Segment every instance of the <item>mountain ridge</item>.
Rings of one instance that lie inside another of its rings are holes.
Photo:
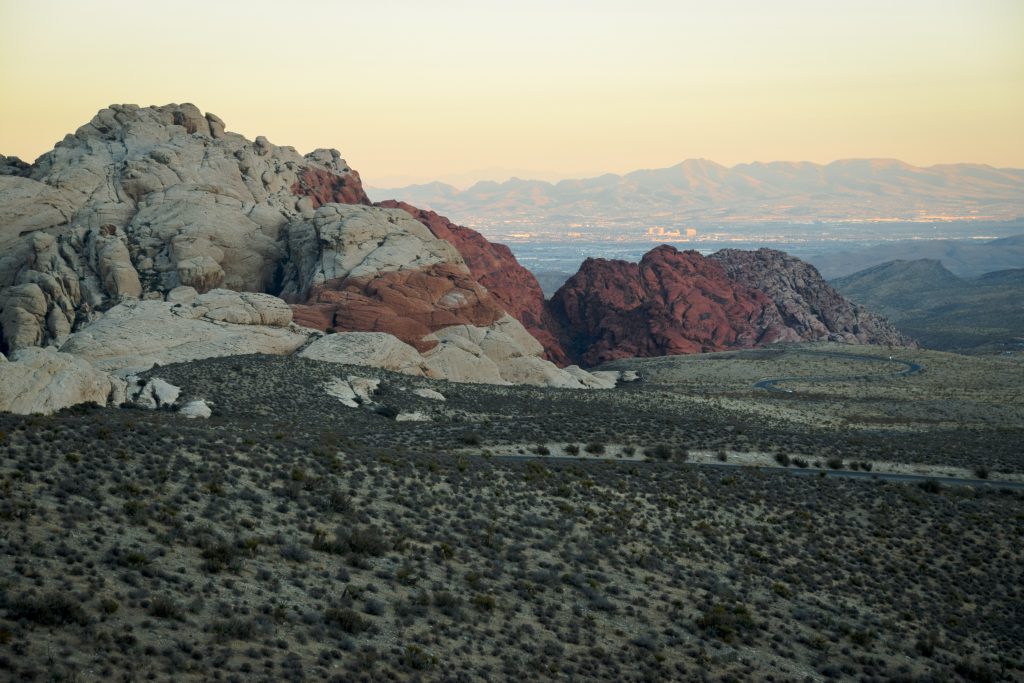
[[[1000,351],[1016,348],[1024,338],[1024,309],[1020,303],[1024,298],[1024,269],[999,270],[971,279],[958,277],[937,259],[893,260],[832,281],[832,285],[845,296],[885,316],[900,329],[930,347],[945,350],[976,352]]]
[[[964,216],[991,215],[1003,220],[1024,217],[1024,169],[1002,168],[973,163],[939,164],[920,168],[897,159],[871,158],[850,158],[823,164],[805,161],[754,162],[725,166],[707,159],[689,159],[668,167],[636,170],[621,174],[610,173],[551,182],[514,177],[501,182],[480,181],[462,190],[438,181],[402,187],[374,188],[374,192],[450,215],[478,215],[515,206],[522,212],[536,211],[538,220],[553,211],[589,217],[601,211],[618,215],[626,208],[641,217],[667,210],[679,211],[686,220],[733,220],[832,219],[884,217],[914,219],[931,214]]]

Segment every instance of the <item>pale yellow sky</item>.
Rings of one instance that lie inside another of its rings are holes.
[[[0,153],[33,159],[110,103],[160,104],[189,101],[224,118],[230,130],[307,150],[336,146],[371,185],[500,176],[505,170],[553,178],[666,166],[700,156],[726,164],[784,159],[822,162],[851,157],[896,157],[917,165],[963,161],[1024,168],[1024,2],[1016,0],[653,1],[486,2],[379,0],[373,2],[177,0],[169,3],[111,0],[0,0],[0,94]]]

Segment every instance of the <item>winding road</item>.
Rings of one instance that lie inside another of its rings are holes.
[[[785,393],[795,393],[793,390],[779,387],[781,383],[797,381],[802,382],[838,382],[909,376],[919,373],[923,370],[923,366],[914,362],[895,358],[891,356],[887,358],[872,355],[841,352],[801,350],[786,352],[808,355],[824,356],[890,364],[894,364],[903,367],[898,372],[849,375],[796,376],[761,379],[752,385],[756,388],[760,388],[770,392]]]
[[[917,483],[931,481],[944,485],[1003,489],[1024,490],[1024,482],[999,480],[948,477],[927,475],[846,470],[753,465],[746,465],[730,463],[690,463],[681,463],[684,467],[748,470],[773,473],[786,473],[796,476],[852,479],[909,483]],[[642,460],[630,460],[595,457],[567,456],[547,456],[528,454],[498,455],[485,456],[492,460],[589,463],[650,464],[658,461]]]
[[[730,463],[685,463],[684,466],[726,469],[753,469],[763,472],[782,472],[797,476],[805,476],[913,483],[932,481],[942,485],[1024,490],[1024,482],[948,477],[914,474],[772,466],[755,466]],[[759,379],[753,386],[770,392],[795,393],[791,389],[781,388],[779,384],[792,381],[807,382],[829,382],[852,381],[910,376],[922,372],[923,366],[915,362],[901,359],[843,352],[802,350],[787,352],[810,355],[825,356],[896,365],[902,368],[895,372],[852,375],[810,376],[798,376]],[[604,462],[628,462],[606,458],[571,456],[546,456],[527,454],[488,456],[494,459],[511,461],[522,460],[587,463]],[[651,461],[635,460],[630,462],[642,463]]]

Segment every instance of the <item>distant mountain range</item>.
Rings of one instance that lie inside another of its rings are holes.
[[[849,159],[822,165],[809,162],[758,162],[727,167],[708,160],[688,160],[669,168],[633,171],[624,175],[607,174],[591,178],[563,180],[555,183],[514,178],[503,182],[479,182],[463,191],[441,182],[370,190],[375,199],[395,198],[428,208],[460,220],[482,215],[503,216],[514,214],[537,220],[569,217],[646,218],[667,224],[778,221],[834,221],[882,219],[913,220],[960,218],[985,218],[1004,221],[1024,217],[1024,169],[1002,169],[980,164],[952,164],[918,167],[893,159]]]
[[[946,350],[971,351],[1016,350],[1024,346],[1024,268],[997,271],[972,279],[964,279],[956,276],[935,259],[919,259],[910,261],[897,260],[884,263],[830,282],[846,298],[885,316],[903,332],[917,339],[927,347]]]

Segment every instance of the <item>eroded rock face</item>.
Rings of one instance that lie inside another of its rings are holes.
[[[326,335],[312,342],[299,353],[300,357],[329,362],[378,367],[407,374],[457,382],[497,384],[525,384],[569,388],[612,388],[616,383],[597,378],[574,366],[563,370],[541,357],[543,349],[518,321],[505,314],[501,319],[485,327],[464,324],[445,327],[427,336],[430,348],[422,353],[393,336],[385,333],[349,332]]]
[[[314,341],[298,353],[300,357],[323,361],[345,364],[376,367],[391,371],[420,376],[424,375],[423,360],[415,348],[403,342],[393,335],[380,332],[344,332],[324,336]]]
[[[436,237],[420,223],[401,210],[331,204],[318,209],[311,220],[292,226],[289,231],[290,266],[285,274],[283,295],[294,303],[294,315],[298,324],[323,330],[385,332],[424,352],[438,343],[426,337],[438,329],[454,325],[488,326],[505,315],[498,302],[475,280],[454,245]]]
[[[422,210],[404,202],[389,200],[378,202],[377,206],[402,209],[429,228],[433,235],[455,246],[475,279],[488,290],[504,310],[515,318],[542,344],[546,358],[560,365],[567,365],[569,360],[554,332],[556,325],[546,307],[543,293],[534,275],[517,261],[508,246],[490,242],[477,231],[456,224],[432,211]]]
[[[254,142],[225,130],[223,121],[188,104],[159,106],[114,105],[102,111],[31,166],[7,161],[0,176],[0,348],[10,351],[32,345],[58,343],[121,301],[162,295],[179,286],[190,286],[200,293],[219,288],[258,292],[275,291],[287,250],[285,237],[289,225],[312,217],[315,208],[325,202],[369,203],[358,177],[335,150],[317,150],[302,157],[291,147],[278,147],[259,136]]]
[[[284,302],[268,295],[216,290],[197,297],[187,304],[158,301],[128,301],[112,308],[101,318],[68,338],[60,347],[61,351],[86,359],[99,369],[124,375],[149,369],[154,366],[220,356],[254,353],[285,355],[293,353],[309,340],[309,331],[290,324],[290,311]]]
[[[104,406],[112,399],[119,404],[117,397],[124,394],[124,382],[92,366],[87,360],[49,348],[23,348],[11,355],[9,362],[0,362],[0,410],[21,414],[41,413],[46,414],[82,403],[93,402]]]
[[[622,357],[671,355],[712,351],[797,339],[796,333],[785,325],[772,300],[758,290],[732,282],[720,264],[705,258],[695,251],[681,252],[670,246],[660,246],[647,253],[638,264],[602,259],[588,259],[550,301],[551,309],[566,331],[568,355],[589,366]]]
[[[784,323],[798,334],[801,340],[906,346],[914,343],[884,319],[848,301],[824,280],[813,266],[781,251],[762,248],[756,251],[728,249],[714,253],[708,257],[721,264],[730,278],[738,283],[761,290],[773,300]]]

